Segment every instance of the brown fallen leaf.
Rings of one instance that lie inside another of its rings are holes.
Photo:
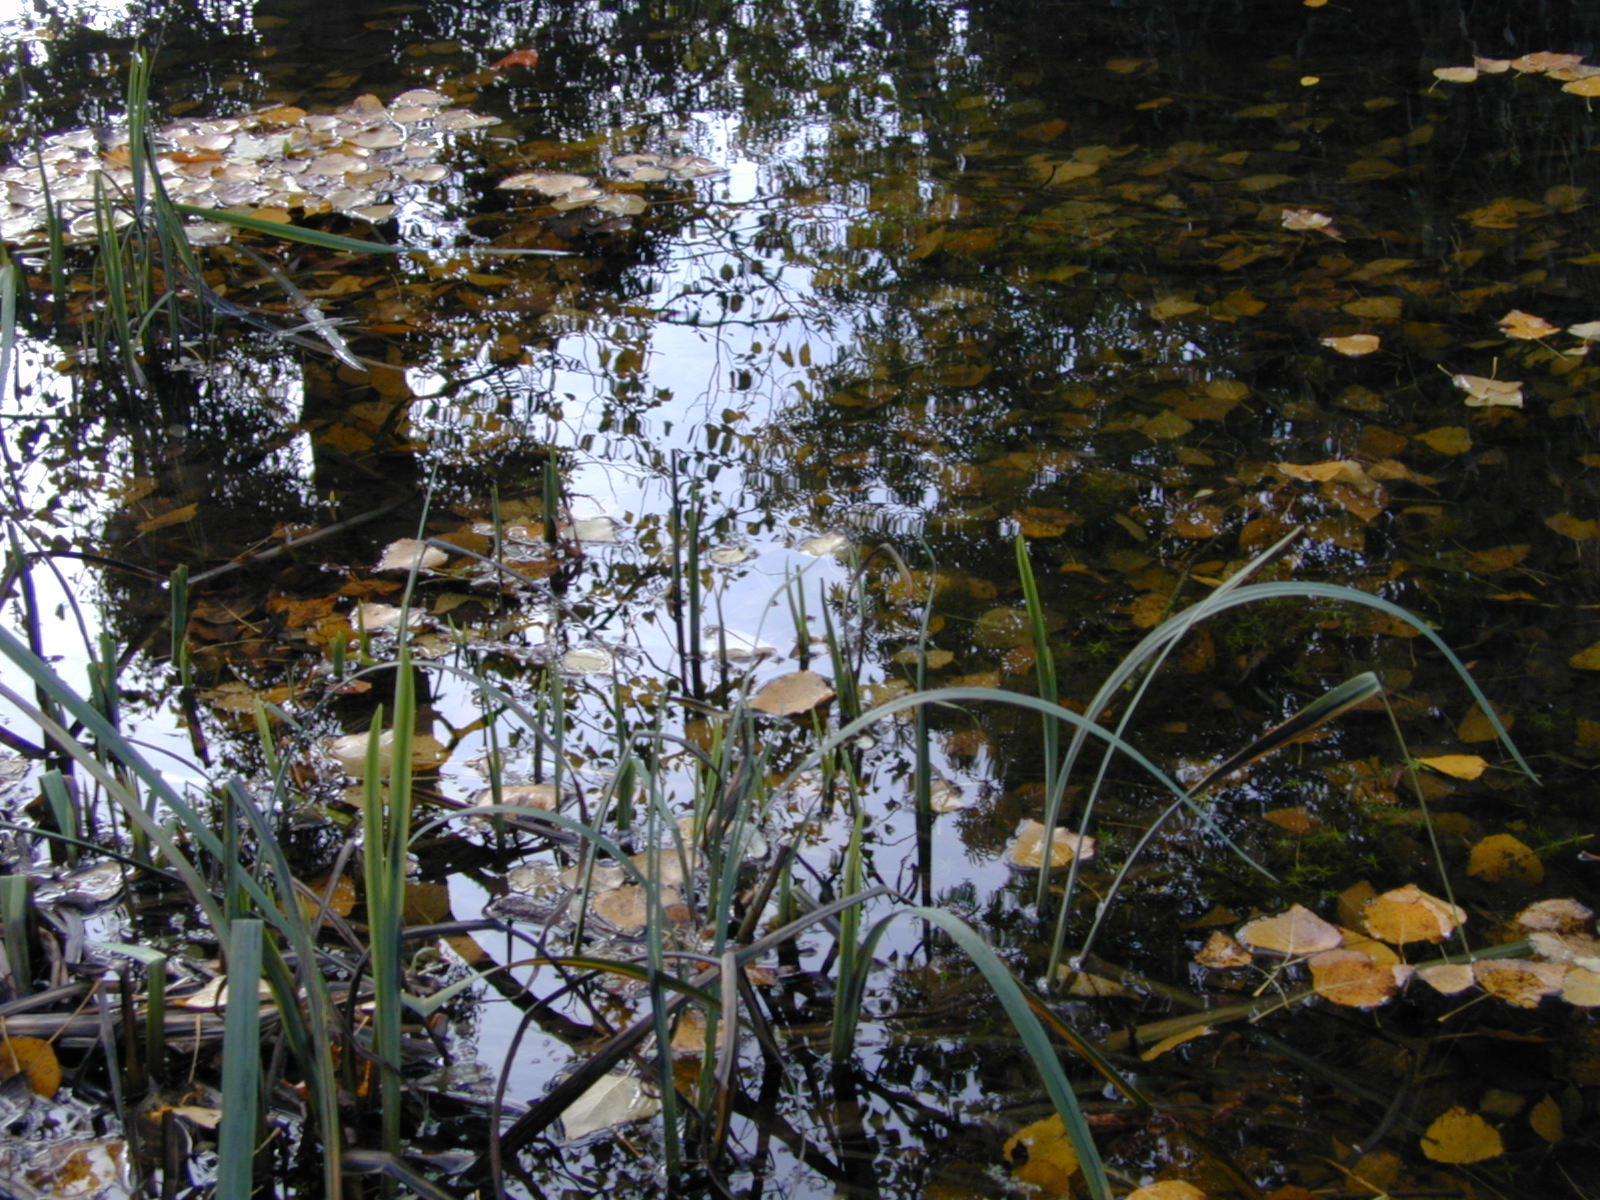
[[[537,50],[524,48],[512,51],[488,65],[490,70],[499,71],[520,67],[531,69],[537,65],[539,58]]]
[[[1490,994],[1517,1007],[1536,1008],[1544,997],[1556,994],[1561,988],[1562,980],[1568,969],[1567,965],[1509,958],[1505,959],[1480,959],[1473,964],[1474,977],[1481,988]]]
[[[1517,924],[1530,931],[1569,932],[1583,929],[1594,917],[1593,910],[1570,898],[1553,898],[1539,901],[1522,910],[1514,919]]]
[[[1213,931],[1205,944],[1194,956],[1197,963],[1210,969],[1225,969],[1249,965],[1253,960],[1253,956],[1235,939],[1219,931]]]
[[[1296,836],[1305,836],[1322,828],[1322,822],[1303,806],[1295,806],[1271,810],[1263,814],[1263,819],[1276,826]]]
[[[426,572],[443,565],[448,559],[448,555],[436,547],[430,546],[416,538],[401,538],[387,545],[375,569],[381,571],[409,571],[414,568],[420,572]]]
[[[824,677],[810,670],[798,670],[771,679],[759,689],[750,700],[750,707],[756,711],[775,716],[795,716],[814,711],[835,697],[835,691]]]

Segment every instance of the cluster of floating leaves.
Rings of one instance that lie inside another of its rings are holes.
[[[281,105],[237,116],[178,120],[153,132],[154,166],[174,201],[199,207],[225,208],[286,222],[292,209],[311,215],[333,211],[369,221],[388,219],[408,192],[445,179],[450,171],[439,159],[456,135],[498,124],[498,119],[453,106],[449,96],[424,88],[400,93],[387,104],[369,93],[333,113],[311,113],[294,105]],[[93,234],[96,177],[102,178],[113,196],[133,188],[132,155],[125,130],[107,139],[87,129],[54,135],[39,148],[33,165],[19,164],[0,171],[8,202],[0,220],[0,238],[13,243],[42,238],[46,225],[46,198],[59,205],[67,232],[77,237]],[[204,221],[190,227],[191,240],[202,243],[226,239],[229,226]]]
[[[1585,97],[1600,96],[1600,67],[1584,63],[1582,54],[1541,51],[1510,59],[1476,57],[1472,65],[1435,68],[1433,75],[1441,81],[1461,84],[1474,82],[1485,76],[1512,74],[1523,75],[1541,75],[1562,83],[1562,91]]]
[[[549,199],[549,205],[559,211],[587,208],[609,216],[628,217],[642,214],[648,208],[645,199],[634,192],[608,192],[595,177],[574,173],[535,170],[516,173],[500,181],[496,186],[502,190],[532,192]],[[609,162],[608,167],[620,180],[631,183],[645,183],[672,180],[687,180],[718,173],[720,169],[710,159],[697,155],[661,155],[646,153],[630,153],[614,156]]]
[[[1584,931],[1592,925],[1594,913],[1572,899],[1545,900],[1525,908],[1514,920],[1535,957],[1517,957],[1491,952],[1418,966],[1404,962],[1397,949],[1416,943],[1438,944],[1453,936],[1468,919],[1464,909],[1410,884],[1381,894],[1347,894],[1343,903],[1361,929],[1330,923],[1299,904],[1275,916],[1257,918],[1243,925],[1233,937],[1215,931],[1195,959],[1204,967],[1222,969],[1252,965],[1258,955],[1304,962],[1310,970],[1314,992],[1337,1005],[1366,1009],[1386,1005],[1414,977],[1442,995],[1455,995],[1475,988],[1520,1008],[1535,1008],[1545,997],[1556,996],[1578,1008],[1600,1007],[1600,941]]]

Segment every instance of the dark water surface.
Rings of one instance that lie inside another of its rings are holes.
[[[145,4],[132,14],[42,1],[0,25],[13,161],[50,134],[117,123],[133,40],[156,48],[156,121],[292,104],[316,113],[425,86],[501,123],[455,140],[446,178],[411,191],[379,229],[335,215],[303,220],[345,233],[436,248],[428,258],[364,261],[252,241],[343,327],[369,373],[240,328],[137,397],[80,368],[36,312],[4,423],[13,529],[61,555],[62,581],[41,577],[50,649],[72,674],[88,659],[65,596],[123,648],[123,724],[181,760],[179,779],[264,770],[247,698],[258,693],[304,721],[303,744],[368,727],[379,694],[328,696],[326,666],[361,600],[399,603],[397,577],[372,570],[389,541],[422,529],[488,553],[493,520],[542,529],[546,463],[558,468],[584,549],[558,566],[529,549],[525,585],[488,597],[458,574],[421,583],[423,649],[485,671],[532,707],[560,700],[571,729],[562,775],[600,789],[627,729],[699,730],[670,696],[696,692],[712,710],[797,665],[837,672],[797,628],[785,582],[799,577],[812,636],[831,612],[868,705],[911,689],[926,596],[929,683],[1037,689],[1012,540],[1027,538],[1064,699],[1081,707],[1138,637],[1298,526],[1305,531],[1269,577],[1350,585],[1423,616],[1469,664],[1541,780],[1516,772],[1437,651],[1392,616],[1300,599],[1229,614],[1181,644],[1129,728],[1141,750],[1187,783],[1331,687],[1367,669],[1383,677],[1402,734],[1372,705],[1228,781],[1209,820],[1176,823],[1152,841],[1111,909],[1096,952],[1151,981],[1124,998],[1052,998],[1060,1018],[1094,1038],[1292,984],[1266,967],[1208,973],[1192,957],[1211,931],[1299,902],[1334,920],[1337,895],[1361,881],[1442,892],[1433,840],[1477,946],[1514,939],[1508,920],[1531,900],[1593,896],[1594,767],[1600,750],[1598,547],[1600,374],[1569,327],[1600,319],[1594,102],[1529,69],[1443,83],[1432,70],[1545,50],[1594,55],[1600,17],[1578,5],[1197,3]],[[1313,1000],[1143,1061],[1125,1046],[1117,1060],[1154,1106],[1139,1113],[1071,1061],[1119,1186],[1182,1177],[1214,1196],[1592,1194],[1600,1040],[1582,1008],[1445,998],[1417,985],[1374,1013]],[[880,948],[853,1089],[827,1082],[827,981],[810,958],[769,1005],[795,1032],[792,1071],[764,1081],[753,1043],[743,1059],[760,1118],[740,1109],[725,1175],[739,1194],[947,1197],[1020,1193],[1002,1147],[1050,1107],[990,996],[960,957],[904,924]],[[962,801],[917,848],[908,722],[883,721],[859,752],[869,878],[965,915],[1028,980],[1042,975],[1050,929],[1032,913],[1032,882],[1000,859],[1019,821],[1043,813],[1044,755],[1036,719],[977,707],[929,714],[937,782]],[[482,986],[448,1033],[458,1075],[416,1127],[419,1148],[482,1148],[484,1099],[522,1014]],[[494,183],[530,168],[599,174],[626,152],[705,155],[720,174],[621,186],[649,202],[635,217],[563,212]],[[494,749],[513,783],[547,778],[552,766],[526,737],[491,746],[474,687],[435,681],[426,718],[446,751],[436,798],[464,804]],[[525,1156],[528,1195],[659,1190],[656,1136],[645,1124],[577,1149],[542,1143]],[[777,649],[761,662],[683,659],[670,595],[673,495],[702,522],[706,622]],[[523,858],[492,855],[480,833],[418,857],[437,919],[477,917]],[[169,664],[165,581],[358,516],[362,524],[197,587],[188,636],[199,700],[181,705]],[[288,829],[313,875],[330,864],[352,821],[338,770],[308,754]],[[1166,800],[1116,762],[1097,810],[1096,896]],[[799,840],[818,894],[838,894],[849,820],[802,797],[775,804],[765,836]],[[1456,1105],[1498,1127],[1504,1152],[1471,1166],[1432,1162],[1422,1131]],[[509,1070],[508,1100],[530,1103],[577,1053],[554,1024],[525,1038]],[[295,323],[267,275],[227,248],[211,251],[212,287]],[[1425,777],[1431,835],[1401,769],[1407,755],[1482,754],[1480,778]],[[1509,833],[1539,859],[1513,879],[1468,872],[1472,846]],[[763,772],[780,778],[808,736],[763,726]],[[451,249],[487,245],[568,250],[566,258],[476,258]],[[1468,404],[1485,380],[1521,382],[1522,406]],[[689,803],[692,767],[666,761],[667,801]],[[487,64],[528,46],[538,65],[494,71]],[[1277,875],[1250,873],[1227,839]]]

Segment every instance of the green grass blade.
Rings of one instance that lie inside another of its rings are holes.
[[[226,1013],[222,1076],[222,1110],[225,1115],[219,1130],[216,1195],[243,1200],[253,1194],[253,1180],[262,1088],[262,1075],[259,1038],[261,1026],[258,995],[262,963],[263,922],[254,918],[233,920],[228,934],[227,972],[228,1002]]]

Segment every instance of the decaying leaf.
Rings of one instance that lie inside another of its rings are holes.
[[[1305,836],[1321,828],[1323,824],[1302,805],[1271,810],[1263,814],[1263,819],[1276,826],[1296,836]]]
[[[1337,238],[1341,236],[1330,215],[1306,208],[1285,208],[1280,216],[1282,227],[1290,231],[1303,232],[1319,232],[1331,237]]]
[[[1465,402],[1468,407],[1523,407],[1522,385],[1519,381],[1493,379],[1467,374],[1456,374],[1451,376],[1452,384],[1467,394]]]
[[[514,50],[489,64],[489,69],[495,71],[502,71],[517,67],[531,69],[536,66],[539,58],[537,51],[530,48]]]
[[[1314,954],[1308,960],[1314,988],[1320,997],[1340,1005],[1364,1009],[1378,1007],[1392,999],[1398,990],[1393,967],[1378,964],[1365,954],[1355,950],[1337,949]]]
[[[1419,764],[1452,778],[1469,781],[1476,780],[1488,769],[1488,762],[1479,755],[1459,754],[1448,754],[1421,758],[1417,760]]]
[[[781,675],[765,683],[750,700],[750,707],[756,711],[775,716],[795,716],[813,711],[834,698],[835,691],[824,677],[810,670],[800,670]]]
[[[1376,896],[1366,904],[1362,912],[1362,922],[1368,932],[1378,939],[1397,945],[1418,941],[1441,942],[1467,920],[1465,911],[1425,892],[1412,883]]]
[[[1005,857],[1011,865],[1024,869],[1039,869],[1043,867],[1045,851],[1045,826],[1039,821],[1024,818],[1019,824]],[[1078,834],[1068,829],[1057,827],[1050,834],[1050,864],[1052,868],[1065,867],[1076,857],[1084,861],[1092,859],[1095,854],[1095,839]]]
[[[61,1067],[50,1042],[37,1037],[17,1036],[0,1040],[0,1079],[8,1079],[20,1073],[24,1075],[32,1093],[48,1099],[55,1096],[61,1084]]]
[[[414,568],[420,572],[427,572],[442,566],[448,559],[448,555],[436,547],[430,546],[416,538],[401,538],[389,544],[385,549],[375,569],[381,571],[410,571]]]
[[[566,1140],[575,1141],[599,1131],[654,1116],[660,1111],[660,1101],[647,1093],[639,1079],[630,1075],[614,1073],[604,1076],[588,1089],[562,1113],[561,1124]]]
[[[1003,1153],[1016,1179],[1037,1189],[1036,1195],[1063,1199],[1072,1195],[1074,1177],[1080,1172],[1079,1159],[1059,1114],[1051,1115],[1020,1130],[1004,1143]]]
[[[1225,969],[1249,965],[1253,960],[1251,953],[1235,939],[1219,931],[1212,931],[1205,945],[1195,954],[1195,961],[1203,966],[1214,969]]]
[[[1538,884],[1544,877],[1544,867],[1537,854],[1528,846],[1513,835],[1502,833],[1482,838],[1471,848],[1467,873],[1491,882],[1516,881]]]
[[[1520,310],[1512,309],[1498,320],[1497,325],[1511,338],[1521,340],[1535,340],[1560,332],[1560,328],[1541,317]]]
[[[1479,1115],[1457,1105],[1431,1123],[1421,1141],[1422,1152],[1432,1161],[1450,1164],[1468,1164],[1496,1157],[1505,1152],[1500,1133]]]
[[[1341,336],[1329,336],[1321,338],[1321,344],[1339,353],[1349,357],[1359,357],[1371,354],[1380,348],[1381,340],[1379,336],[1370,334],[1354,334]]]
[[[1508,959],[1480,959],[1473,963],[1474,976],[1480,987],[1490,994],[1517,1007],[1535,1008],[1545,996],[1554,995],[1561,989],[1562,980],[1568,969],[1564,964],[1542,963],[1530,960]]]
[[[1238,941],[1256,951],[1290,957],[1297,957],[1334,949],[1342,945],[1342,936],[1336,927],[1297,903],[1283,914],[1250,921],[1237,932]]]
[[[1595,914],[1586,906],[1570,898],[1553,898],[1539,901],[1522,910],[1515,918],[1517,924],[1528,930],[1562,933],[1585,929]]]

